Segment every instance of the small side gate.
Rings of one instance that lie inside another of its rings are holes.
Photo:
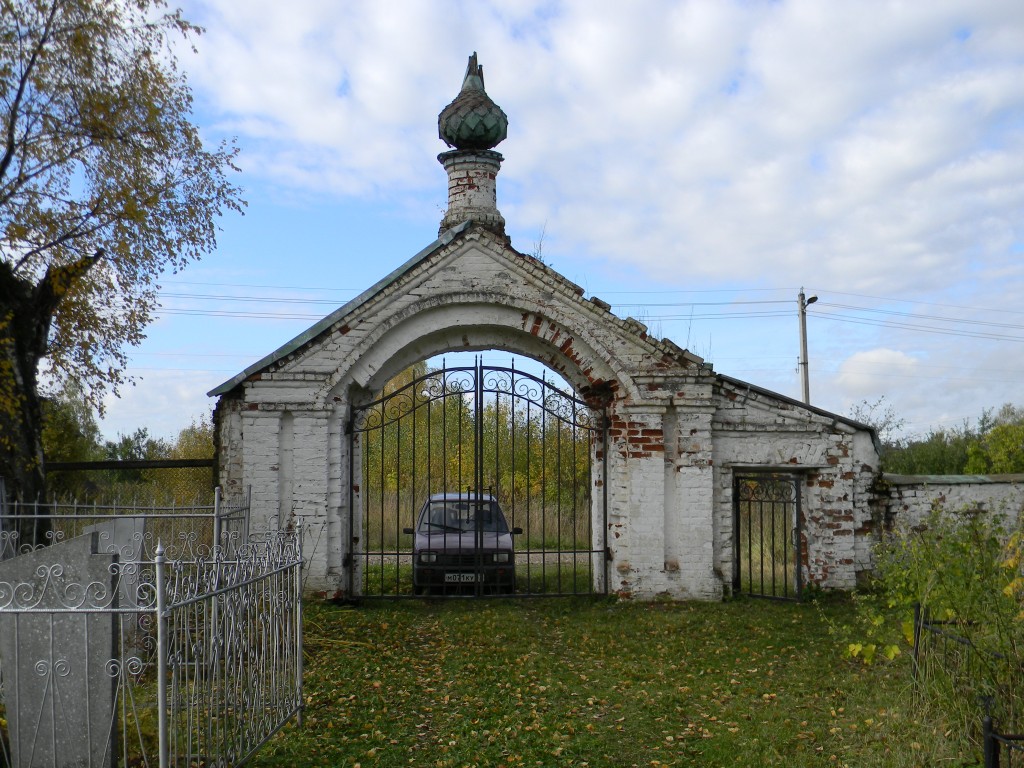
[[[799,599],[802,589],[800,562],[801,520],[800,476],[792,474],[761,472],[735,474],[733,491],[734,509],[734,545],[733,591],[737,594],[780,599]]]
[[[606,529],[605,462],[606,415],[547,379],[510,367],[486,367],[478,360],[472,367],[411,370],[389,384],[379,400],[353,410],[348,432],[352,484],[350,502],[349,594],[370,597],[520,595],[572,595],[602,593],[607,589],[605,546],[594,535]]]

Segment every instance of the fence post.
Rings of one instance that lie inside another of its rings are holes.
[[[919,680],[920,647],[922,624],[922,609],[920,603],[915,602],[914,607],[913,630],[912,674],[912,678],[915,688]]]
[[[214,502],[213,527],[213,545],[216,549],[221,543],[221,521],[220,517],[221,497],[221,486],[215,487]]]
[[[297,725],[302,728],[304,719],[304,701],[303,678],[304,670],[303,647],[303,612],[302,608],[303,588],[302,570],[303,564],[302,548],[303,530],[300,522],[295,528],[294,535],[296,539],[296,563],[293,569],[293,574],[297,617],[295,622],[296,630],[296,665],[298,700]]]
[[[986,715],[983,719],[983,746],[984,768],[999,768],[1000,757],[999,752],[999,744],[994,737],[993,728],[993,721],[991,715]]]
[[[168,643],[165,610],[166,604],[165,553],[162,542],[158,541],[155,557],[156,605],[157,621],[157,646],[158,668],[157,693],[158,703],[158,736],[159,768],[170,768],[168,713],[168,683],[167,679],[168,665]]]

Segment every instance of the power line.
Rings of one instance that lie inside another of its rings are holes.
[[[339,306],[337,300],[329,299],[295,298],[285,298],[250,296],[235,296],[200,294],[174,293],[162,293],[160,298],[195,299],[206,299],[220,301],[232,301],[236,302],[245,301],[260,303],[312,304],[319,304],[335,306]]]
[[[1006,323],[910,312],[822,301],[818,307],[831,307],[852,312],[878,314],[939,322],[1024,330],[1024,324]],[[225,302],[247,302],[266,304],[339,306],[338,300],[295,297],[251,296],[233,296],[218,294],[166,292],[161,294],[161,298]],[[623,302],[612,305],[619,312],[671,307],[777,305],[790,305],[792,300],[730,300],[723,301],[665,302]],[[162,307],[160,311],[169,313],[222,315],[243,317],[250,316],[266,319],[272,317],[283,319],[320,319],[320,316],[291,313],[268,315],[264,313],[228,313],[221,311],[192,308]],[[789,311],[770,314],[723,313],[692,315],[649,315],[650,319],[668,320],[687,319],[727,319],[757,316],[789,316]],[[943,304],[931,304],[977,311],[1024,314],[1016,311]],[[287,290],[326,290],[341,291],[350,289],[314,289],[281,287]],[[653,291],[648,293],[697,293],[700,291]],[[817,315],[838,318],[844,316],[838,313],[823,313],[819,311]],[[221,284],[227,287],[265,287],[236,284]],[[852,295],[867,298],[882,298],[858,294],[835,293],[839,295]],[[708,290],[704,293],[719,293],[727,291]],[[615,292],[621,294],[640,292]]]
[[[165,284],[182,285],[197,285],[215,287],[240,288],[254,288],[276,290],[304,290],[321,292],[326,291],[335,291],[339,292],[350,291],[357,294],[364,289],[358,288],[334,288],[323,286],[291,286],[236,283],[210,282],[179,280],[166,280]]]
[[[155,316],[172,315],[199,316],[226,317],[231,318],[254,319],[297,320],[315,321],[323,319],[324,315],[288,313],[264,313],[222,310],[194,310],[163,307],[154,311]]]
[[[861,317],[842,313],[816,311],[814,316],[832,321],[945,335],[999,341],[1024,342],[1024,337],[1002,334],[963,330]],[[249,311],[189,309],[172,307],[161,307],[153,312],[156,316],[171,315],[220,317],[236,319],[255,319],[295,321],[299,320],[313,322],[323,319],[324,315],[289,312],[261,312]],[[644,316],[645,321],[729,320],[780,317],[790,317],[793,313],[786,311],[751,312],[747,311],[693,314],[658,314]],[[949,323],[1024,330],[1022,325],[976,321],[959,318],[946,318],[852,307],[855,311],[875,311],[896,316]],[[282,304],[294,303],[289,300],[275,300]],[[823,302],[821,306],[835,306]]]
[[[619,307],[623,308],[632,307],[646,308],[651,307],[681,307],[704,306],[734,306],[738,305],[781,304],[791,305],[793,301],[773,300],[759,300],[757,301],[730,301],[708,302],[688,302],[654,303],[649,302],[639,303],[620,303],[612,304],[613,307]]]
[[[932,315],[875,308],[867,308],[849,305],[822,302],[818,306],[827,307],[832,307],[860,312],[879,314],[952,323],[957,323],[1015,329],[1024,329],[1024,324],[997,323],[989,321],[973,320],[965,318],[953,318],[936,315]]]
[[[603,296],[645,295],[726,294],[733,295],[760,292],[774,292],[786,294],[793,292],[794,288],[737,287],[714,289],[611,290],[596,292]],[[1017,310],[975,306],[846,292],[816,287],[812,292],[821,295],[858,297],[887,302],[951,308],[973,311],[1024,315],[1024,310]],[[180,285],[194,285],[227,288],[252,288],[270,290],[289,290],[319,292],[349,292],[357,296],[364,288],[316,286],[294,286],[206,281],[175,280],[167,280],[165,284]],[[333,300],[297,299],[277,299],[273,297],[253,297],[254,299],[322,303],[329,303]],[[614,306],[662,306],[658,304],[646,302],[619,302]],[[233,298],[218,294],[194,294],[194,298],[208,298],[218,300]],[[711,303],[729,304],[738,303],[757,303],[724,301]],[[695,302],[678,302],[682,306],[689,306]],[[787,299],[774,302],[788,304],[793,302]],[[175,295],[161,292],[162,297]],[[872,308],[854,307],[866,311]]]
[[[988,307],[976,307],[965,305],[932,302],[920,300],[898,298],[894,297],[883,297],[823,289],[819,292],[830,295],[847,296],[851,296],[859,298],[866,298],[889,302],[916,304],[961,309],[972,311],[996,312],[1012,314],[1020,314],[1024,315],[1024,310],[999,309]]]
[[[943,335],[999,341],[1024,342],[1024,337],[1013,336],[1001,334],[966,331],[961,331],[945,328],[941,328],[865,318],[846,317],[840,314],[817,312],[816,316],[830,319],[839,322],[915,331]]]

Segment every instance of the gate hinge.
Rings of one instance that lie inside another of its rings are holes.
[[[605,560],[610,563],[613,559],[613,555],[612,551],[610,547],[606,546],[605,549]]]
[[[342,566],[345,568],[351,568],[353,564],[353,555],[350,553],[346,553],[343,557],[342,562]]]

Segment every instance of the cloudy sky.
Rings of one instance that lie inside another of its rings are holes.
[[[479,52],[488,92],[510,117],[497,198],[515,248],[541,258],[586,290],[713,363],[715,370],[799,398],[797,295],[801,287],[819,299],[808,311],[812,403],[840,413],[884,396],[913,433],[975,420],[984,409],[1024,400],[1024,46],[1024,4],[1018,0],[895,2],[810,0],[677,2],[378,0],[187,0],[185,14],[207,30],[181,57],[196,96],[196,117],[209,141],[237,138],[248,212],[224,218],[218,251],[163,283],[163,311],[131,363],[138,384],[107,404],[106,434],[147,426],[156,435],[170,435],[211,407],[206,393],[381,278],[434,239],[447,197],[435,116],[458,92],[469,53]]]

